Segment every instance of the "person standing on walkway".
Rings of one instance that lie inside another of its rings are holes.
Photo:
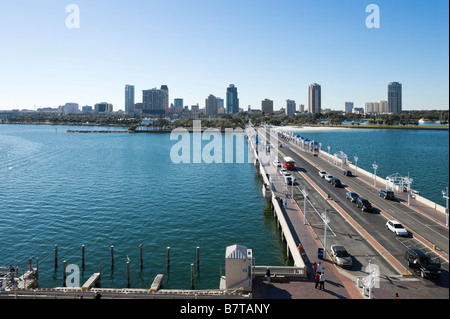
[[[320,276],[319,281],[320,281],[319,286],[319,290],[325,290],[324,288],[325,280],[326,282],[326,277],[324,273],[323,272]]]
[[[315,274],[316,272],[317,274],[317,264],[315,261],[312,267]]]
[[[319,262],[317,266],[317,271],[320,275],[322,273],[323,269],[323,268],[321,264],[321,262]]]
[[[320,278],[320,274],[316,272],[315,275],[315,288],[317,289],[319,285]]]
[[[270,283],[270,279],[271,273],[269,268],[267,267],[266,271],[266,275],[268,282],[269,285]]]
[[[303,249],[303,245],[302,247],[301,243],[299,243],[297,249],[298,247],[298,251],[301,256]]]

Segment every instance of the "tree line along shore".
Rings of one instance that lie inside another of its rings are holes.
[[[73,125],[78,126],[114,126],[127,128],[131,131],[142,130],[170,130],[176,128],[193,128],[193,120],[200,120],[202,127],[219,128],[222,132],[226,128],[244,128],[249,121],[254,125],[269,124],[275,126],[307,126],[369,128],[438,129],[448,129],[449,111],[405,111],[400,115],[388,114],[383,114],[371,116],[364,116],[357,114],[342,114],[342,112],[329,112],[325,114],[304,114],[292,116],[288,116],[280,112],[274,114],[252,113],[241,113],[233,115],[220,114],[216,119],[209,119],[201,115],[194,117],[187,117],[175,119],[161,118],[150,118],[137,115],[113,114],[81,114],[73,115],[23,114],[3,121],[0,123],[15,124]],[[435,126],[419,125],[420,118],[448,126]],[[351,124],[344,124],[350,122]]]

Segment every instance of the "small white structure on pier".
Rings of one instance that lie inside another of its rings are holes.
[[[222,290],[235,290],[252,291],[252,277],[253,261],[252,250],[238,244],[226,247],[225,260],[225,271],[226,275],[221,277],[220,288]]]

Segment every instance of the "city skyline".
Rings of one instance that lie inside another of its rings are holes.
[[[201,104],[209,94],[226,97],[227,88],[232,82],[239,90],[239,108],[259,108],[261,101],[267,98],[274,101],[275,111],[285,107],[287,98],[308,106],[308,85],[318,83],[323,87],[321,109],[342,110],[345,101],[352,101],[355,107],[363,107],[367,101],[387,100],[386,87],[389,82],[398,82],[403,84],[402,110],[435,109],[448,109],[448,59],[448,1],[435,1],[431,7],[426,1],[375,1],[380,9],[380,28],[368,28],[366,24],[368,2],[352,1],[341,2],[329,1],[316,2],[296,1],[271,2],[267,1],[229,1],[225,7],[219,2],[196,0],[188,3],[177,0],[164,2],[146,1],[98,1],[74,0],[80,11],[79,28],[68,28],[66,24],[68,3],[57,3],[50,1],[24,1],[20,4],[3,2],[0,17],[0,33],[3,39],[0,54],[1,77],[0,110],[57,107],[71,102],[91,106],[103,101],[113,104],[115,110],[125,110],[124,85],[129,83],[139,92],[165,83],[170,89],[169,101],[182,97],[186,106]],[[148,20],[145,12],[161,12]],[[136,93],[136,103],[141,102],[140,94]],[[231,14],[233,23],[228,23]]]

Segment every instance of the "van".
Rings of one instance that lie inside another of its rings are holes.
[[[441,274],[440,266],[441,266],[439,257],[433,260],[428,256],[421,251],[417,249],[408,249],[405,254],[405,258],[407,261],[409,267],[415,269],[420,272],[421,278],[439,278]]]

